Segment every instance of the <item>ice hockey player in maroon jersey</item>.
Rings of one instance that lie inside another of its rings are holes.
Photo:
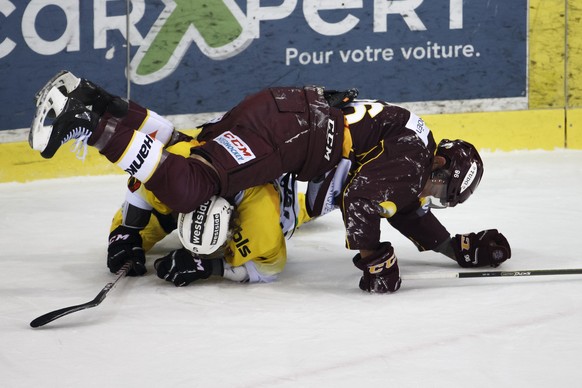
[[[322,87],[270,88],[249,96],[218,120],[204,125],[198,139],[205,142],[187,158],[165,152],[163,143],[141,131],[134,123],[131,112],[141,107],[113,96],[89,82],[66,72],[50,81],[37,95],[37,110],[28,142],[46,158],[52,157],[61,145],[72,139],[95,147],[109,160],[138,179],[161,200],[174,210],[186,213],[192,211],[213,195],[228,196],[247,188],[266,183],[288,172],[296,174],[299,180],[310,181],[312,199],[323,198],[325,202],[312,201],[312,215],[323,214],[322,208],[337,205],[342,212],[346,230],[346,247],[360,251],[353,259],[355,266],[364,272],[359,285],[362,290],[379,293],[395,292],[401,284],[397,260],[391,243],[380,241],[380,222],[383,218],[414,242],[420,250],[433,250],[451,257],[464,267],[497,266],[512,256],[506,237],[494,229],[452,237],[431,212],[431,207],[454,206],[465,201],[477,187],[483,172],[483,166],[476,149],[464,141],[443,141],[437,147],[431,132],[420,118],[406,109],[377,100],[358,100],[332,107]],[[49,127],[42,125],[51,112],[56,118]]]

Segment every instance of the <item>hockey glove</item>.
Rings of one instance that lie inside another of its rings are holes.
[[[139,233],[139,229],[131,228],[121,225],[110,233],[107,260],[107,265],[112,273],[116,273],[126,262],[131,261],[133,264],[127,276],[141,276],[146,273],[145,260],[145,254],[142,245],[142,239]]]
[[[509,243],[505,237],[495,229],[481,231],[477,233],[472,233],[454,236],[451,240],[455,254],[456,260],[460,266],[465,268],[489,266],[496,267],[511,257],[511,251]]]
[[[401,285],[401,279],[399,275],[399,270],[396,257],[393,248],[389,242],[383,242],[376,252],[364,259],[358,254],[353,258],[353,262],[356,267],[363,271],[363,275],[360,280],[359,285],[360,289],[372,293],[384,293],[397,291]]]
[[[192,282],[201,279],[207,279],[212,273],[212,260],[203,260],[199,257],[186,249],[182,248],[171,252],[171,253],[155,261],[154,266],[157,272],[157,276],[161,279],[171,282],[177,287],[186,286]]]

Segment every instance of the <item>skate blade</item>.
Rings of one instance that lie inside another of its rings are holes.
[[[49,114],[54,114],[54,117],[58,117],[63,111],[68,99],[55,85],[44,93],[43,94],[43,98],[37,108],[31,127],[28,140],[31,148],[41,152],[45,150],[48,144],[52,130],[52,125],[46,126],[44,125],[46,118]]]
[[[37,107],[46,99],[46,95],[50,92],[51,89],[55,87],[60,89],[64,87],[66,91],[65,95],[67,95],[79,86],[81,79],[77,77],[70,72],[66,70],[62,70],[50,79],[35,95],[35,103]]]

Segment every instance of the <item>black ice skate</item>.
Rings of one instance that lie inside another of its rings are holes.
[[[37,102],[38,105],[35,117],[33,121],[29,135],[29,145],[35,150],[40,151],[42,157],[47,158],[52,158],[61,145],[73,139],[77,140],[76,152],[82,144],[85,152],[88,141],[99,121],[99,115],[91,111],[81,102],[73,98],[68,98],[61,92],[57,86],[53,86],[52,88],[42,93],[43,100]],[[45,126],[44,124],[46,117],[56,117],[51,125]]]
[[[120,98],[109,93],[99,86],[88,80],[77,77],[69,71],[63,70],[58,73],[49,80],[42,89],[36,93],[35,98],[37,107],[46,98],[46,94],[52,89],[56,87],[64,96],[73,98],[92,108],[91,110],[102,116],[106,111],[117,117],[122,117],[127,113],[128,105],[127,101]]]

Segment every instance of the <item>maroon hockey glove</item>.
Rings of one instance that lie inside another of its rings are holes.
[[[496,267],[511,257],[511,251],[509,243],[505,237],[495,229],[481,231],[477,233],[473,233],[458,235],[451,239],[457,262],[460,266],[465,268],[489,266]]]
[[[157,276],[161,279],[171,282],[177,287],[186,286],[192,282],[201,279],[206,279],[212,274],[212,260],[204,260],[184,248],[182,248],[171,252],[171,253],[155,261],[154,266],[157,272]]]
[[[363,290],[372,293],[384,293],[397,291],[401,285],[401,279],[399,275],[399,270],[394,251],[390,243],[384,241],[380,246],[375,253],[363,259],[359,253],[353,258],[353,262],[356,267],[363,271],[363,275],[360,280],[359,287]]]
[[[107,265],[112,273],[116,273],[126,262],[131,261],[133,265],[127,276],[141,276],[146,273],[145,260],[145,256],[142,244],[142,239],[139,233],[139,229],[131,228],[121,225],[110,233],[107,260]]]

